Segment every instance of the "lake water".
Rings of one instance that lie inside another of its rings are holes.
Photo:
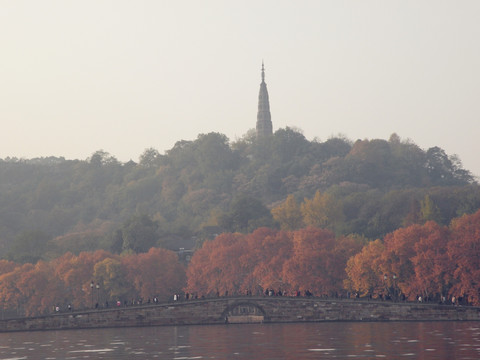
[[[232,325],[125,328],[14,333],[0,334],[0,359],[170,359],[175,360],[198,359],[236,359],[240,360],[265,359],[382,359],[480,359],[480,322],[414,322],[360,323],[336,322],[330,323],[288,324],[256,324]]]

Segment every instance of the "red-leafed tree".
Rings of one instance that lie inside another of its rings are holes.
[[[200,296],[205,295],[241,293],[244,288],[244,284],[245,278],[252,269],[248,269],[242,261],[242,257],[247,250],[247,243],[245,240],[245,235],[238,233],[233,234],[229,233],[225,233],[218,236],[212,241],[205,242],[202,248],[198,250],[192,258],[187,271],[187,283],[186,292],[195,293]]]
[[[0,260],[0,276],[3,274],[8,273],[14,270],[15,268],[15,267],[19,266],[19,265],[11,261],[5,260],[1,259],[3,260]]]
[[[384,272],[382,268],[381,259],[384,250],[384,246],[382,241],[378,239],[377,240],[367,243],[360,252],[353,256],[348,260],[346,268],[347,278],[345,281],[345,287],[351,291],[357,291],[362,296],[378,296],[384,292],[384,285],[382,281]]]
[[[383,276],[384,295],[388,295],[393,292],[402,293],[408,298],[415,299],[417,294],[411,292],[411,285],[415,277],[414,265],[411,259],[416,255],[414,245],[421,239],[421,225],[415,224],[406,228],[399,229],[385,236],[384,241],[385,248],[382,254],[381,261],[381,267],[384,273]]]
[[[272,289],[278,292],[280,290],[284,291],[290,287],[283,275],[283,268],[284,264],[292,255],[292,250],[293,244],[291,239],[292,233],[284,231],[277,231],[265,228],[260,228],[248,236],[249,248],[254,256],[254,260],[251,266],[252,270],[251,275],[251,279],[249,282],[249,288],[255,293],[263,292],[267,289]]]
[[[24,273],[31,271],[34,266],[31,264],[23,264],[25,265],[18,266],[13,269],[13,271],[0,275],[0,299],[5,310],[15,311],[17,315],[22,315],[24,307],[28,300],[23,295],[20,288],[18,287],[18,283]]]
[[[415,274],[409,287],[408,291],[412,294],[419,294],[424,298],[436,298],[440,301],[439,297],[447,295],[448,287],[446,280],[447,274],[450,273],[451,267],[448,261],[447,252],[447,246],[450,234],[447,228],[432,221],[430,221],[418,228],[419,233],[418,240],[414,245],[415,254],[411,259],[414,269]]]
[[[29,316],[51,312],[57,301],[59,296],[62,292],[62,284],[56,276],[51,264],[40,260],[35,266],[31,266],[28,270],[24,269],[19,277],[17,281],[17,287],[24,301],[24,309],[25,315]]]
[[[267,289],[286,291],[291,293],[295,291],[310,291],[319,294],[338,294],[342,289],[342,283],[346,276],[345,269],[347,259],[361,249],[363,241],[353,237],[336,238],[330,230],[311,228],[289,232],[261,228],[249,235],[233,234],[222,234],[212,241],[206,242],[202,248],[195,253],[187,270],[188,284],[185,291],[203,294],[242,294],[248,291],[253,294],[259,294]]]
[[[61,298],[56,301],[64,304],[69,302],[77,308],[91,307],[94,296],[93,291],[96,291],[91,287],[92,281],[96,283],[97,279],[94,279],[94,268],[95,264],[102,261],[107,258],[117,256],[102,250],[92,252],[82,252],[77,256],[70,253],[67,253],[54,261],[55,267],[55,272],[58,277],[63,283],[64,291]]]
[[[348,279],[344,282],[347,288],[358,291],[363,295],[374,295],[379,294],[397,297],[403,294],[410,299],[414,299],[418,296],[437,300],[446,295],[449,287],[448,275],[451,269],[447,256],[447,246],[449,239],[449,233],[448,229],[434,222],[430,221],[422,225],[415,224],[408,227],[399,229],[386,236],[383,243],[379,240],[367,244],[361,252],[351,258],[347,264]]]
[[[453,285],[450,291],[450,295],[458,297],[466,297],[468,301],[476,305],[480,305],[480,210],[474,214],[463,216],[451,222],[452,239],[448,244],[449,266],[453,266],[453,272],[451,278]]]
[[[155,296],[162,300],[166,300],[176,293],[180,293],[185,285],[186,281],[185,271],[184,267],[180,264],[177,254],[169,250],[156,248],[152,248],[146,253],[128,255],[121,260],[125,265],[125,269],[127,273],[127,281],[133,285],[138,296],[144,299],[152,298]]]
[[[284,278],[291,286],[291,290],[310,291],[317,295],[330,294],[334,294],[340,289],[343,278],[339,279],[340,274],[335,273],[336,266],[333,254],[335,247],[335,237],[332,231],[315,228],[307,228],[293,233],[293,256],[285,262],[283,269]],[[342,267],[345,268],[345,262]]]

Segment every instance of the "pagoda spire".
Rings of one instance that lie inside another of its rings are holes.
[[[268,93],[267,88],[265,81],[265,72],[264,63],[262,59],[261,79],[262,79],[260,86],[257,117],[256,128],[257,139],[264,138],[272,134],[272,125]]]
[[[262,83],[266,82],[265,81],[265,76],[264,63],[262,59],[262,69],[261,71]]]

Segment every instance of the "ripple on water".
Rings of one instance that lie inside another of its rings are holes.
[[[322,349],[308,349],[308,351],[317,352],[329,352],[337,350],[334,348],[324,348]]]
[[[76,350],[72,350],[68,352],[70,353],[104,353],[114,351],[114,349],[109,348],[106,348],[102,349],[94,349]]]

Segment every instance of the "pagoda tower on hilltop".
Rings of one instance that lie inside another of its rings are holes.
[[[261,73],[262,81],[260,85],[259,97],[258,104],[258,111],[257,116],[256,129],[257,139],[265,138],[266,137],[272,135],[272,125],[268,93],[267,88],[265,81],[265,71],[263,61],[262,62],[262,66]]]

